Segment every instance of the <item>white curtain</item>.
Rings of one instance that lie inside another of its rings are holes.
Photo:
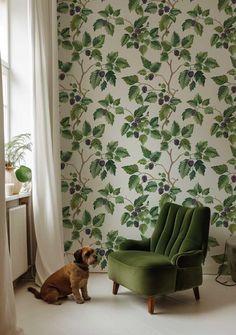
[[[6,221],[5,190],[5,175],[4,152],[4,131],[3,112],[2,89],[1,59],[0,57],[0,272],[1,276],[0,281],[0,335],[8,335],[23,334],[22,330],[16,328],[16,315],[14,297],[10,264],[9,251],[7,238]]]
[[[32,68],[33,78],[32,87],[33,131],[33,174],[32,179],[33,191],[32,189],[34,219],[37,243],[38,248],[36,257],[37,283],[40,284],[53,272],[64,265],[64,254],[61,209],[60,170],[60,143],[59,118],[57,68],[58,61],[57,46],[57,19],[56,0],[29,0],[29,12],[31,31],[32,61]]]

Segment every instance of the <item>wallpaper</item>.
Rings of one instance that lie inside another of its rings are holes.
[[[211,210],[211,220],[208,256],[204,272],[216,273],[220,269],[226,272],[226,266],[222,266],[225,240],[236,231],[236,103],[236,0],[193,1],[189,0],[72,0],[58,0],[58,25],[61,145],[61,182],[63,198],[63,221],[65,236],[65,251],[69,256],[80,246],[89,244],[95,248],[99,256],[99,263],[96,270],[107,270],[107,256],[126,238],[141,238],[151,236],[161,208],[165,202],[174,202],[188,206],[209,206]]]

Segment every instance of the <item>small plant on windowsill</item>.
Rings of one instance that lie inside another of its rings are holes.
[[[30,182],[32,176],[30,168],[26,166],[21,164],[21,163],[25,161],[25,155],[26,151],[31,151],[32,149],[31,135],[27,133],[21,134],[14,137],[9,142],[5,144],[5,164],[6,178],[5,183],[14,183],[14,188],[13,193],[17,195],[20,191],[22,183]]]

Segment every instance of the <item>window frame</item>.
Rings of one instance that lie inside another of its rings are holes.
[[[5,142],[8,142],[10,138],[10,101],[9,97],[10,79],[9,81],[10,75],[10,69],[8,64],[2,60],[2,72],[3,100],[4,123],[4,136]],[[5,81],[4,79],[5,76]]]
[[[6,49],[7,59],[1,59],[2,73],[2,82],[4,87],[3,88],[5,92],[4,93],[5,98],[3,102],[4,120],[4,137],[5,143],[9,141],[10,139],[10,120],[11,116],[10,109],[10,65],[9,61],[10,49],[10,41],[9,20],[9,2],[6,0],[4,0],[6,8],[5,7],[6,13],[6,26],[7,42]],[[6,79],[6,82],[4,81],[4,75]]]

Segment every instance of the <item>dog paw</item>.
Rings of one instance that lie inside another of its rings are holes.
[[[76,299],[76,303],[79,304],[83,304],[84,302],[84,300],[82,299]]]
[[[87,301],[91,300],[91,297],[88,296],[83,298],[85,299],[83,300]]]

